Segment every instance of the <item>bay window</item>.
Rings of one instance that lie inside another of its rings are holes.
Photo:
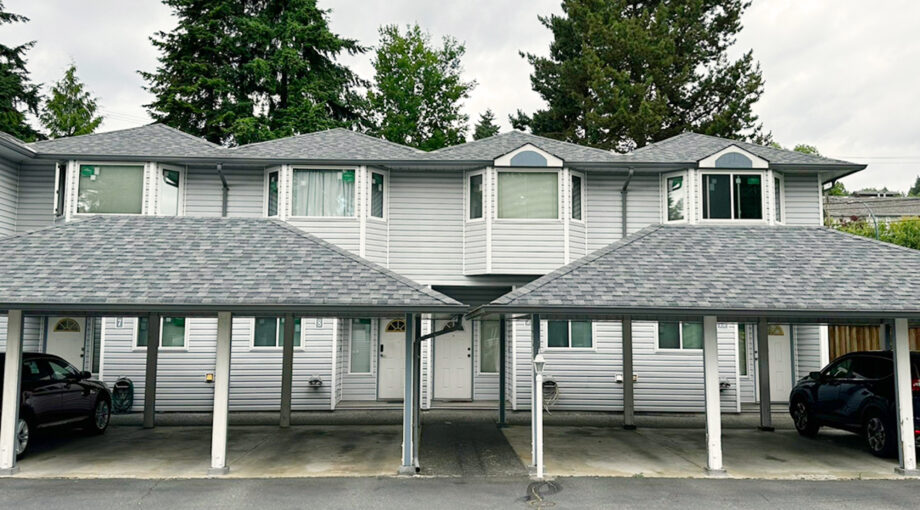
[[[673,349],[677,350],[696,349],[703,349],[703,330],[702,323],[698,322],[658,322],[658,349]]]
[[[283,347],[284,343],[284,333],[285,317],[258,317],[254,319],[253,332],[253,347]],[[301,319],[295,319],[293,345],[300,348],[301,342]]]
[[[292,215],[307,217],[353,217],[355,213],[355,170],[295,169],[293,173],[292,200]]]
[[[763,220],[763,189],[762,178],[761,174],[741,173],[703,173],[702,178],[702,219],[755,220]]]
[[[483,217],[483,173],[469,176],[469,220],[480,219]]]
[[[583,195],[583,180],[580,175],[572,174],[571,177],[571,201],[572,209],[571,218],[575,220],[583,220],[583,215],[582,197]]]
[[[385,182],[384,175],[376,172],[371,172],[371,205],[370,216],[376,218],[384,218],[384,180]]]
[[[267,209],[266,213],[268,217],[275,217],[279,215],[279,178],[280,172],[276,170],[277,171],[272,171],[267,174]]]
[[[686,184],[686,177],[684,174],[676,175],[666,176],[665,180],[666,190],[666,198],[667,202],[666,207],[666,218],[668,222],[675,221],[681,221],[686,219],[686,210],[688,194]]]
[[[588,321],[547,321],[547,347],[552,348],[577,348],[588,349],[593,348],[593,343],[592,324]]]
[[[142,210],[144,187],[144,165],[89,165],[85,164],[79,166],[77,213],[102,214],[141,214]]]
[[[558,219],[558,172],[499,172],[498,177],[498,218],[505,219]]]
[[[158,211],[160,215],[169,216],[178,216],[180,211],[180,184],[181,174],[179,170],[168,168],[161,168],[159,171],[159,194]]]

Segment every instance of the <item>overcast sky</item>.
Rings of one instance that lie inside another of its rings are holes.
[[[868,169],[844,180],[849,189],[872,186],[906,190],[920,172],[920,20],[920,2],[909,0],[870,2],[863,0],[756,0],[745,16],[734,54],[751,48],[762,67],[767,87],[755,110],[780,144],[791,146],[801,142],[816,145],[824,155],[870,164]],[[71,60],[77,63],[80,76],[100,99],[105,120],[101,130],[121,129],[151,122],[142,105],[150,100],[136,71],[155,69],[157,54],[147,38],[155,31],[170,29],[176,24],[169,10],[157,0],[5,0],[7,10],[31,17],[31,23],[2,27],[0,38],[6,45],[35,39],[38,43],[29,54],[29,66],[34,82],[49,83],[59,78]],[[375,45],[380,24],[417,22],[437,38],[448,34],[466,42],[467,50],[464,66],[467,77],[479,83],[464,107],[473,122],[484,109],[492,107],[507,130],[507,115],[519,108],[529,112],[541,106],[541,100],[529,87],[530,68],[518,54],[518,50],[546,53],[551,33],[539,24],[536,15],[559,12],[559,0],[468,0],[461,2],[435,2],[419,0],[320,0],[321,7],[331,9],[332,30],[368,45]],[[343,60],[363,77],[371,78],[370,57],[366,55]]]

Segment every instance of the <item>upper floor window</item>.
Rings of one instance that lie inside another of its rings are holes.
[[[507,219],[558,219],[558,172],[499,172],[498,177],[498,218]]]
[[[179,216],[181,199],[180,188],[181,171],[170,168],[160,168],[159,196],[158,209],[160,215],[171,216]]]
[[[355,213],[355,170],[346,170],[294,169],[293,174],[292,205],[292,215],[310,217],[353,217]]]
[[[552,348],[593,348],[592,324],[588,321],[547,321],[547,347]]]
[[[702,323],[696,322],[658,322],[658,349],[703,349],[703,328]]]
[[[77,208],[77,213],[106,214],[140,214],[142,210],[144,186],[144,167],[140,165],[80,165],[79,174]]]
[[[254,322],[253,335],[253,347],[283,347],[284,343],[284,331],[285,319],[282,317],[278,318],[274,317],[257,317]],[[296,319],[294,323],[294,333],[293,346],[298,347],[301,345],[301,319]]]
[[[703,173],[702,178],[702,219],[726,219],[759,220],[763,219],[763,191],[762,178],[761,174],[741,173]]]
[[[481,219],[483,216],[483,174],[480,173],[469,176],[469,219]]]
[[[267,176],[267,209],[266,213],[268,217],[274,217],[279,215],[279,180],[280,172],[276,170],[268,173]]]
[[[776,222],[781,223],[784,221],[783,208],[783,198],[784,190],[782,177],[774,176],[774,191],[773,195],[774,203],[774,217]]]
[[[572,207],[571,218],[577,220],[583,220],[583,203],[582,199],[583,193],[583,179],[580,175],[572,174],[571,177],[571,205]]]
[[[370,216],[376,218],[384,218],[384,195],[385,191],[384,186],[385,179],[383,174],[375,172],[371,172],[371,191],[370,195],[371,199],[371,204]]]
[[[56,164],[56,178],[55,201],[55,216],[63,216],[65,213],[65,203],[67,175],[67,165],[63,163]]]
[[[688,194],[686,184],[686,175],[682,173],[681,174],[668,176],[665,178],[666,192],[667,221],[681,221],[686,219],[686,211]]]

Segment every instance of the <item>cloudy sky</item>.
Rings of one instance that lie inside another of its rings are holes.
[[[862,0],[756,0],[745,15],[734,53],[752,48],[763,69],[767,89],[755,110],[778,142],[790,146],[800,143],[814,144],[826,155],[870,164],[868,169],[844,181],[850,189],[877,185],[906,191],[920,171],[920,39],[920,2],[905,0],[870,2]],[[157,55],[147,38],[155,31],[171,29],[175,23],[169,10],[157,0],[5,0],[7,10],[31,17],[31,23],[2,27],[0,38],[6,45],[35,39],[38,43],[29,54],[29,67],[34,81],[48,83],[59,78],[70,61],[78,63],[79,75],[100,98],[105,119],[103,131],[140,125],[150,121],[142,105],[150,100],[136,71],[154,69]],[[466,42],[465,73],[479,83],[464,107],[473,120],[487,108],[492,108],[507,127],[507,115],[519,108],[529,112],[541,106],[541,99],[529,89],[529,66],[518,55],[518,50],[546,53],[551,34],[537,22],[537,15],[559,12],[559,0],[468,0],[461,2],[435,2],[420,0],[320,0],[320,6],[333,10],[330,15],[332,30],[373,46],[380,24],[417,22],[437,37],[448,34]],[[348,65],[364,77],[372,76],[368,55],[344,59]]]

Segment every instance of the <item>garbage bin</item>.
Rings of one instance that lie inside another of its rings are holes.
[[[134,386],[132,380],[126,377],[121,377],[114,383],[112,391],[112,409],[115,414],[123,414],[128,413],[132,410],[134,395]]]

